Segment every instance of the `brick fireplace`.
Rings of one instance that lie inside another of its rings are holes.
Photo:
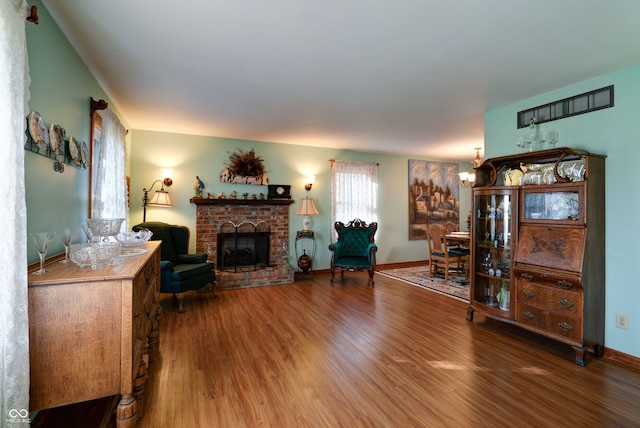
[[[263,221],[269,223],[270,233],[269,258],[271,265],[263,269],[248,269],[236,272],[216,271],[217,290],[223,290],[290,283],[294,281],[294,270],[287,264],[283,266],[282,259],[282,243],[289,244],[289,209],[294,200],[260,200],[192,198],[190,201],[196,205],[196,252],[208,252],[211,261],[215,261],[218,250],[218,234],[229,221],[238,224],[245,221],[255,223]]]

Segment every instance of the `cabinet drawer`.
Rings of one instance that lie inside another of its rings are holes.
[[[582,318],[583,310],[583,293],[561,290],[555,287],[546,287],[541,285],[518,281],[517,286],[518,293],[516,298],[524,304],[540,307],[550,311]]]
[[[577,291],[581,291],[582,283],[580,275],[571,275],[555,273],[552,271],[539,271],[534,268],[530,268],[517,266],[514,270],[515,277],[518,283],[530,283],[542,285],[564,290]]]
[[[580,342],[582,342],[583,331],[582,326],[582,319],[550,311],[526,304],[517,303],[516,320],[517,322],[538,328],[550,333]]]

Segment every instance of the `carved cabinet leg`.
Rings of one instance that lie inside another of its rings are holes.
[[[116,413],[116,424],[117,428],[131,428],[135,427],[137,421],[136,417],[137,405],[136,401],[132,394],[124,394],[121,398],[117,406]]]
[[[136,418],[137,420],[141,419],[144,415],[144,395],[147,378],[147,366],[142,358],[139,366],[137,375],[135,379],[133,385],[133,393],[135,400],[137,403],[137,411]]]
[[[149,346],[149,363],[156,361],[159,352],[160,330],[161,310],[160,306],[156,307],[154,316],[152,318],[151,325],[151,329],[148,340]]]

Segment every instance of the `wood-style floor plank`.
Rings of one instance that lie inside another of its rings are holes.
[[[150,366],[146,395],[146,413],[138,428],[173,427],[485,427],[508,426],[529,427],[629,427],[640,425],[640,371],[589,354],[587,368],[575,365],[573,349],[476,314],[474,322],[465,321],[467,304],[378,274],[375,287],[368,286],[365,273],[346,273],[344,281],[329,282],[329,274],[315,273],[313,278],[287,285],[218,292],[218,299],[206,294],[188,295],[185,302],[186,313],[178,314],[170,295],[162,298],[163,313],[159,359]]]

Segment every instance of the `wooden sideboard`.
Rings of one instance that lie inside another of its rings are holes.
[[[30,359],[30,410],[35,411],[113,395],[121,395],[116,414],[118,427],[132,427],[144,414],[144,392],[147,375],[147,365],[156,359],[159,347],[160,307],[158,301],[160,278],[160,241],[151,241],[145,244],[146,254],[119,258],[115,264],[102,269],[81,268],[72,263],[55,263],[45,267],[51,272],[41,275],[29,274],[28,301],[29,309]]]

